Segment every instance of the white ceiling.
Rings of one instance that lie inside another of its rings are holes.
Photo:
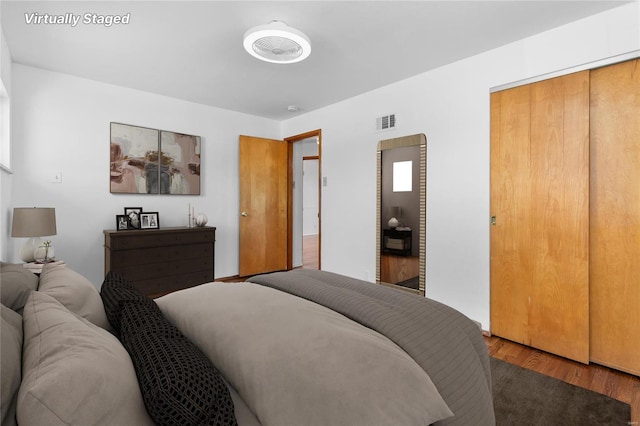
[[[1,0],[0,7],[2,27],[14,62],[264,117],[281,120],[322,107],[455,61],[620,5],[630,1],[558,1],[282,1],[21,1]],[[287,65],[263,63],[243,51],[242,40],[245,30],[275,19],[301,30],[311,39],[312,53],[308,59],[300,63]],[[59,25],[26,23],[25,14],[33,13],[54,15],[95,13],[101,15],[130,15],[130,24],[107,27],[97,24]],[[298,105],[299,112],[287,112],[288,105]]]

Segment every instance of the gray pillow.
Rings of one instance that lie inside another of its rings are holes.
[[[43,267],[40,279],[39,292],[47,294],[53,297],[68,309],[102,328],[110,331],[113,329],[107,319],[101,297],[95,286],[86,278],[65,265],[60,265],[48,264]]]
[[[23,264],[15,264],[0,262],[0,300],[3,305],[21,314],[25,303],[30,293],[38,289],[38,278],[36,275],[24,268]]]
[[[39,292],[33,292],[25,305],[23,319],[24,333],[23,378],[17,401],[17,420],[20,425],[148,425],[153,424],[145,409],[132,362],[127,352],[114,335],[71,312],[54,298]]]
[[[0,318],[1,322],[0,337],[0,421],[3,426],[16,425],[16,403],[21,381],[22,346],[23,340],[22,319],[20,315],[4,305],[0,305]]]

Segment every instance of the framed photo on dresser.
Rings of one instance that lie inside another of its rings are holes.
[[[142,207],[124,207],[124,213],[127,217],[129,222],[129,229],[141,229],[140,222],[140,216],[143,210]]]
[[[140,214],[140,229],[159,229],[159,212],[144,212]]]
[[[127,215],[116,215],[116,228],[118,231],[125,230],[129,229],[129,223]]]

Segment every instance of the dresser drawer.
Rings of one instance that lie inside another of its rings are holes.
[[[147,231],[143,231],[132,233],[136,231],[123,231],[120,235],[116,234],[111,236],[107,246],[112,250],[122,250],[140,248],[146,248],[162,246],[183,245],[187,245],[201,243],[212,243],[215,239],[215,231],[195,232],[178,232],[156,233]]]
[[[131,281],[136,281],[145,279],[158,278],[166,276],[182,275],[200,271],[205,271],[211,273],[213,269],[213,258],[198,258],[169,262],[151,263],[140,265],[133,265],[126,267],[120,266],[113,269],[114,271]]]
[[[209,243],[191,245],[159,247],[139,249],[120,250],[111,252],[111,264],[116,265],[120,268],[128,268],[134,266],[149,264],[156,264],[160,262],[173,262],[188,259],[207,258],[213,260],[213,245]]]

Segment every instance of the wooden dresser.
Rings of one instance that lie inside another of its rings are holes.
[[[153,297],[214,280],[215,227],[176,227],[151,230],[132,230],[126,231],[104,230],[105,266],[105,274],[112,270],[127,279],[146,295]]]

